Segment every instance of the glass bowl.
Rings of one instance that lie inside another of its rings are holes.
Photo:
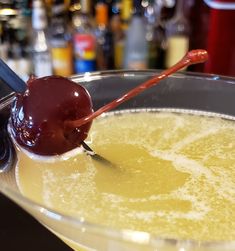
[[[235,241],[221,242],[199,242],[187,240],[163,239],[146,232],[141,232],[124,229],[114,229],[87,222],[82,218],[75,218],[61,214],[42,205],[37,204],[23,196],[19,191],[15,179],[14,167],[7,172],[0,173],[0,192],[15,202],[38,220],[42,224],[74,249],[79,251],[92,250],[113,251],[120,250],[129,251],[133,250],[154,251],[210,251],[235,250]],[[168,109],[172,110],[183,109],[224,114],[228,117],[235,116],[235,79],[228,77],[190,73],[177,73],[160,82],[160,83],[119,106],[117,109],[158,108]],[[89,73],[73,76],[72,80],[85,86],[91,95],[95,110],[112,100],[119,97],[129,90],[160,72],[150,70],[148,71],[112,71]],[[14,93],[10,92],[5,97],[0,99],[0,113],[1,123],[7,120],[9,113],[9,107],[14,97]]]

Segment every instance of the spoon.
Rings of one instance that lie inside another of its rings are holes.
[[[0,112],[0,173],[9,171],[15,164],[16,160],[16,156],[15,149],[9,135],[7,131],[7,125],[9,114],[4,108]],[[5,83],[15,91],[18,92],[23,92],[26,88],[26,84],[0,59],[0,77],[4,83]]]
[[[0,120],[4,123],[0,126],[0,173],[5,172],[11,169],[12,166],[14,166],[16,159],[16,155],[14,147],[7,130],[7,125],[8,117],[6,116],[2,119]],[[0,59],[0,78],[12,89],[17,93],[23,93],[26,91],[27,87],[26,83],[13,71],[5,64],[3,60]],[[105,164],[111,165],[111,162],[96,153],[84,142],[82,142],[82,146],[86,152],[88,154],[94,159],[98,161],[100,161]]]
[[[1,114],[0,116],[1,120],[0,133],[0,173],[5,172],[9,170],[15,165],[16,157],[15,149],[11,141],[7,131],[7,123],[8,119],[7,118],[3,118],[3,120]]]
[[[113,163],[102,156],[93,151],[87,144],[83,141],[81,144],[86,151],[87,155],[88,154],[94,159],[103,163],[104,164],[111,166],[115,167],[113,166],[115,166],[114,163]]]

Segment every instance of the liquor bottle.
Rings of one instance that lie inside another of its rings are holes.
[[[2,27],[1,28],[1,37],[0,50],[1,48],[0,55],[2,60],[5,61],[8,66],[14,71],[16,68],[16,64],[13,53],[12,47],[13,47],[12,45],[15,39],[15,35],[11,26],[8,17],[7,19],[1,22]]]
[[[32,73],[32,54],[30,46],[31,46],[30,42],[32,39],[32,31],[31,18],[32,10],[29,1],[23,1],[18,3],[19,13],[16,18],[19,22],[15,22],[14,28],[15,28],[16,37],[15,42],[16,42],[17,54],[17,61],[18,75],[25,81],[27,81]]]
[[[121,27],[125,30],[127,30],[129,25],[130,20],[132,16],[133,6],[133,1],[131,0],[122,0],[121,9],[121,15],[122,23],[123,27]],[[141,2],[140,0],[138,1]]]
[[[23,44],[18,42],[16,39],[9,49],[11,50],[11,54],[9,50],[9,57],[7,62],[11,65],[11,67],[16,74],[25,81],[27,81],[29,78],[31,73],[31,62],[29,57],[28,52],[25,48]],[[8,62],[12,61],[11,62],[11,63]]]
[[[7,49],[7,53],[6,64],[15,72],[17,72],[17,60],[14,53],[13,49],[13,45],[11,44],[10,43]]]
[[[114,65],[115,69],[119,69],[123,68],[123,61],[125,38],[125,33],[122,26],[121,11],[121,1],[119,0],[117,0],[113,2],[112,7],[112,14],[110,22],[111,29],[113,34],[113,38],[114,56]]]
[[[19,21],[23,21],[20,16],[16,16],[14,22],[14,26],[10,21],[4,28],[4,41],[6,52],[5,50],[6,55],[2,58],[13,71],[17,73],[17,75],[23,79],[25,81],[27,81],[31,73],[31,63],[27,37],[26,38],[26,33],[23,28],[24,28],[25,23]]]
[[[7,20],[1,22],[1,28],[0,32],[1,30],[0,39],[0,58],[5,61],[6,61],[8,56],[7,54],[9,53],[7,53],[9,45],[9,38],[8,25],[9,25],[7,21]]]
[[[184,6],[185,1],[183,0],[177,0],[176,5],[175,13],[172,19],[167,22],[166,27],[167,42],[166,61],[166,67],[170,67],[173,65],[185,55],[188,50],[189,46],[189,24],[184,14],[185,9]]]
[[[194,48],[199,48],[208,50],[207,45],[208,37],[210,26],[211,11],[210,9],[204,1],[194,1],[190,8],[189,9],[189,17],[190,31],[189,46],[189,50],[196,49]],[[205,66],[208,62],[208,61],[203,64],[196,64],[192,65],[187,68],[189,71],[202,72],[204,71]],[[209,54],[210,56],[209,58],[211,59],[211,54]]]
[[[47,30],[46,32],[47,26],[47,20],[46,11],[44,7],[43,2],[40,0],[34,0],[33,4],[32,17],[33,38],[32,45],[33,60],[34,70],[34,74],[38,77],[40,77],[52,75],[52,67],[51,58],[48,41]]]
[[[88,72],[96,70],[96,40],[94,30],[94,22],[90,13],[90,0],[81,0],[80,5],[81,3],[81,9],[74,12],[73,17],[74,32],[73,36],[74,54],[74,61],[75,73],[79,73]]]
[[[125,52],[124,67],[130,69],[146,69],[147,67],[147,42],[145,38],[146,36],[146,28],[142,13],[142,7],[140,3],[142,1],[135,0],[134,3],[134,11],[129,27],[127,31],[125,48]]]
[[[51,14],[52,16],[51,20],[50,35],[50,44],[52,60],[53,72],[54,74],[64,76],[69,76],[73,74],[73,50],[72,46],[71,35],[68,28],[67,11],[64,0],[54,0],[51,10]]]
[[[146,38],[148,46],[148,68],[153,69],[163,69],[164,67],[165,49],[166,40],[165,35],[165,31],[161,23],[161,18],[162,2],[157,2],[157,3],[153,0],[149,0],[149,2],[148,6],[146,6],[144,15],[146,18]]]
[[[204,70],[206,73],[210,73],[223,75],[235,77],[235,34],[234,30],[235,18],[235,1],[229,1],[219,0],[215,1],[203,1],[207,6],[205,7],[209,8],[209,19],[207,24],[208,26],[208,32],[205,40],[206,44],[206,48],[208,52],[209,58],[204,66]],[[205,32],[205,27],[201,27],[200,32]],[[205,22],[205,16],[200,16],[203,18],[203,22]],[[205,12],[200,12],[200,13],[205,15]],[[197,36],[201,36],[198,33]]]
[[[98,1],[95,7],[96,21],[96,23],[97,27],[95,32],[97,40],[97,69],[102,70],[113,69],[114,67],[114,57],[113,38],[113,34],[108,26],[108,5],[104,2],[106,1]]]
[[[30,71],[30,64],[27,57],[25,57],[25,56],[22,45],[19,44],[18,41],[14,40],[15,41],[12,40],[7,49],[7,57],[5,61],[8,66],[21,78],[25,81],[27,81],[29,77]]]
[[[23,46],[26,44],[22,42],[19,46],[19,54],[18,65],[18,69],[21,71],[17,74],[26,82],[27,81],[32,73],[32,64],[30,56],[30,52],[29,52],[27,47]]]

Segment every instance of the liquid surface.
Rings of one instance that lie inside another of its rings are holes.
[[[65,214],[84,219],[90,222],[110,226],[116,228],[124,228],[151,232],[161,237],[202,240],[235,240],[235,122],[219,118],[194,115],[163,112],[141,112],[137,113],[124,113],[118,116],[111,116],[101,117],[94,122],[87,142],[96,152],[115,163],[117,167],[104,166],[83,152],[67,160],[54,163],[48,163],[32,160],[23,153],[19,152],[19,161],[17,169],[17,177],[19,188],[24,195],[36,201]]]

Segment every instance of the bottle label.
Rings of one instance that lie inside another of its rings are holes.
[[[96,67],[95,61],[93,60],[84,60],[78,59],[80,60],[75,60],[75,73],[81,73],[95,71]]]
[[[115,43],[114,48],[114,57],[115,63],[114,61],[115,67],[115,68],[119,69],[123,68],[123,59],[124,45],[124,41],[119,41]]]
[[[126,64],[125,64],[128,69],[138,70],[142,70],[147,69],[147,53],[143,53],[139,51],[134,51],[136,52],[131,52],[128,54],[127,55],[126,60]]]
[[[94,71],[95,69],[96,49],[96,45],[95,38],[93,35],[89,34],[75,34],[74,39],[74,45],[75,65],[75,71],[76,73],[80,73],[88,71]]]
[[[156,68],[157,63],[158,59],[158,43],[157,45],[156,41],[150,41],[148,44],[148,68],[152,69]]]
[[[186,52],[188,51],[189,43],[188,37],[178,35],[180,36],[173,36],[168,38],[168,44],[166,56],[166,67],[170,67],[172,66],[181,59],[185,56]]]
[[[49,53],[35,53],[34,56],[34,74],[38,77],[48,76],[52,75],[52,68],[51,59]]]
[[[147,65],[146,62],[140,61],[130,61],[128,64],[128,69],[139,70],[143,70],[147,69]]]
[[[95,60],[96,55],[95,50],[95,38],[93,35],[89,34],[75,34],[74,39],[74,49],[75,57],[84,60]]]
[[[67,77],[73,74],[72,52],[72,46],[69,44],[68,43],[66,47],[51,48],[52,61],[53,69],[54,74]]]

